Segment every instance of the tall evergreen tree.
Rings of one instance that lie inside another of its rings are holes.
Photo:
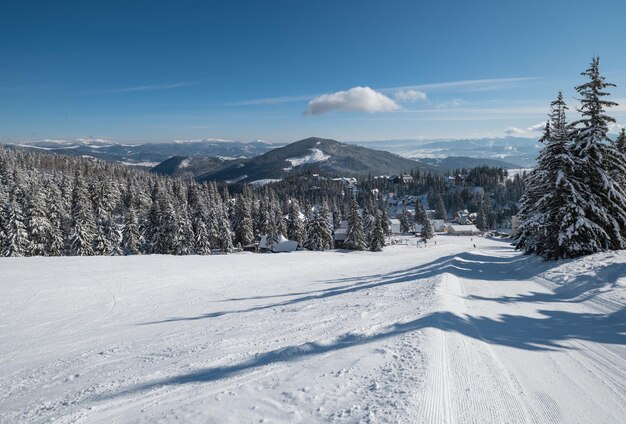
[[[233,216],[234,241],[238,244],[244,246],[252,244],[254,241],[254,230],[250,207],[250,200],[245,190],[244,192],[237,197],[235,201]]]
[[[297,241],[299,246],[303,246],[306,239],[306,224],[304,220],[304,216],[301,212],[297,200],[293,199],[290,199],[289,208],[287,231],[288,239],[292,240]]]
[[[369,246],[369,250],[376,252],[382,251],[382,250],[385,245],[385,236],[382,224],[382,219],[380,216],[376,218],[374,228],[370,239]]]
[[[413,217],[406,207],[404,207],[402,213],[400,217],[400,229],[401,233],[409,233],[413,227],[412,225]]]
[[[49,247],[52,237],[52,229],[46,208],[48,207],[43,188],[37,183],[33,183],[33,186],[27,200],[28,207],[26,215],[26,227],[29,239],[29,256],[43,256],[48,255]]]
[[[362,219],[359,210],[359,206],[356,199],[352,198],[350,212],[348,218],[348,225],[346,238],[344,242],[344,247],[351,250],[364,250],[366,246],[365,236],[363,228]]]
[[[333,240],[332,231],[330,227],[328,219],[321,213],[315,210],[311,218],[307,221],[306,232],[307,237],[304,246],[307,250],[320,251],[333,248]]]
[[[93,245],[95,234],[95,224],[93,211],[91,202],[87,193],[85,185],[82,176],[76,172],[72,194],[71,217],[71,230],[69,243],[71,254],[77,256],[88,256],[94,254]]]
[[[426,217],[422,224],[421,238],[424,240],[432,239],[434,236],[434,229],[432,224],[430,220]]]
[[[130,255],[139,254],[142,243],[141,234],[134,207],[130,204],[125,215],[124,227],[122,233],[122,247],[124,255]]]
[[[15,198],[11,197],[5,207],[5,233],[5,242],[3,248],[2,255],[8,257],[15,257],[24,256],[28,254],[30,250],[30,246],[27,229],[24,223],[24,218],[21,205]]]
[[[447,219],[447,212],[445,206],[444,199],[440,196],[438,196],[434,217],[437,219]]]
[[[622,184],[626,179],[626,165],[624,156],[616,149],[614,144],[608,137],[609,124],[615,122],[614,118],[607,115],[605,110],[616,105],[617,103],[603,99],[610,94],[604,90],[615,85],[606,82],[599,70],[599,58],[595,57],[590,66],[582,75],[588,77],[589,81],[575,88],[581,96],[581,106],[579,111],[583,117],[575,123],[573,153],[575,157],[575,173],[588,192],[585,197],[586,203],[581,212],[569,218],[569,225],[561,229],[564,242],[568,244],[568,256],[577,256],[605,250],[626,249],[626,188]]]

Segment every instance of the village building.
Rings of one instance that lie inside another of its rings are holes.
[[[481,234],[480,230],[476,226],[472,224],[467,225],[453,224],[449,224],[447,228],[448,234],[453,235],[460,236],[477,235]]]

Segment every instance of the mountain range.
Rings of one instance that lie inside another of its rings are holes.
[[[442,171],[483,165],[502,167],[509,169],[532,166],[538,144],[530,139],[511,137],[495,139],[439,140],[392,140],[342,143],[334,140],[312,137],[283,146],[259,140],[247,142],[219,139],[181,140],[165,143],[123,144],[101,139],[49,140],[31,141],[13,145],[17,147],[75,156],[85,156],[130,165],[143,167],[158,173],[201,180],[240,181],[250,182],[259,180],[278,179],[291,175],[308,171],[340,176],[388,175],[418,169],[425,171]]]
[[[76,139],[74,140],[42,140],[23,142],[12,146],[38,150],[44,150],[49,152],[74,156],[85,156],[120,163],[151,168],[175,156],[193,157],[198,156],[211,157],[228,160],[253,157],[266,152],[277,146],[262,140],[257,140],[249,142],[219,139],[179,140],[163,143],[123,144],[101,139]]]

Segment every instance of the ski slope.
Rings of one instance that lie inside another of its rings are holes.
[[[570,423],[626,423],[626,252],[599,254],[572,261],[549,263],[514,252],[506,242],[480,238],[440,236],[427,248],[414,246],[415,239],[404,239],[409,245],[388,246],[382,253],[334,251],[255,255],[250,253],[205,257],[140,256],[122,257],[0,258],[0,423],[33,422],[233,422]]]

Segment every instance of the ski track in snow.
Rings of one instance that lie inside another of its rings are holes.
[[[506,242],[477,238],[438,236],[437,245],[426,248],[400,245],[387,247],[383,253],[330,251],[266,255],[242,254],[206,257],[143,256],[107,258],[0,258],[0,422],[172,422],[373,422],[440,423],[617,423],[626,422],[626,252],[614,252],[554,264],[514,252]]]

